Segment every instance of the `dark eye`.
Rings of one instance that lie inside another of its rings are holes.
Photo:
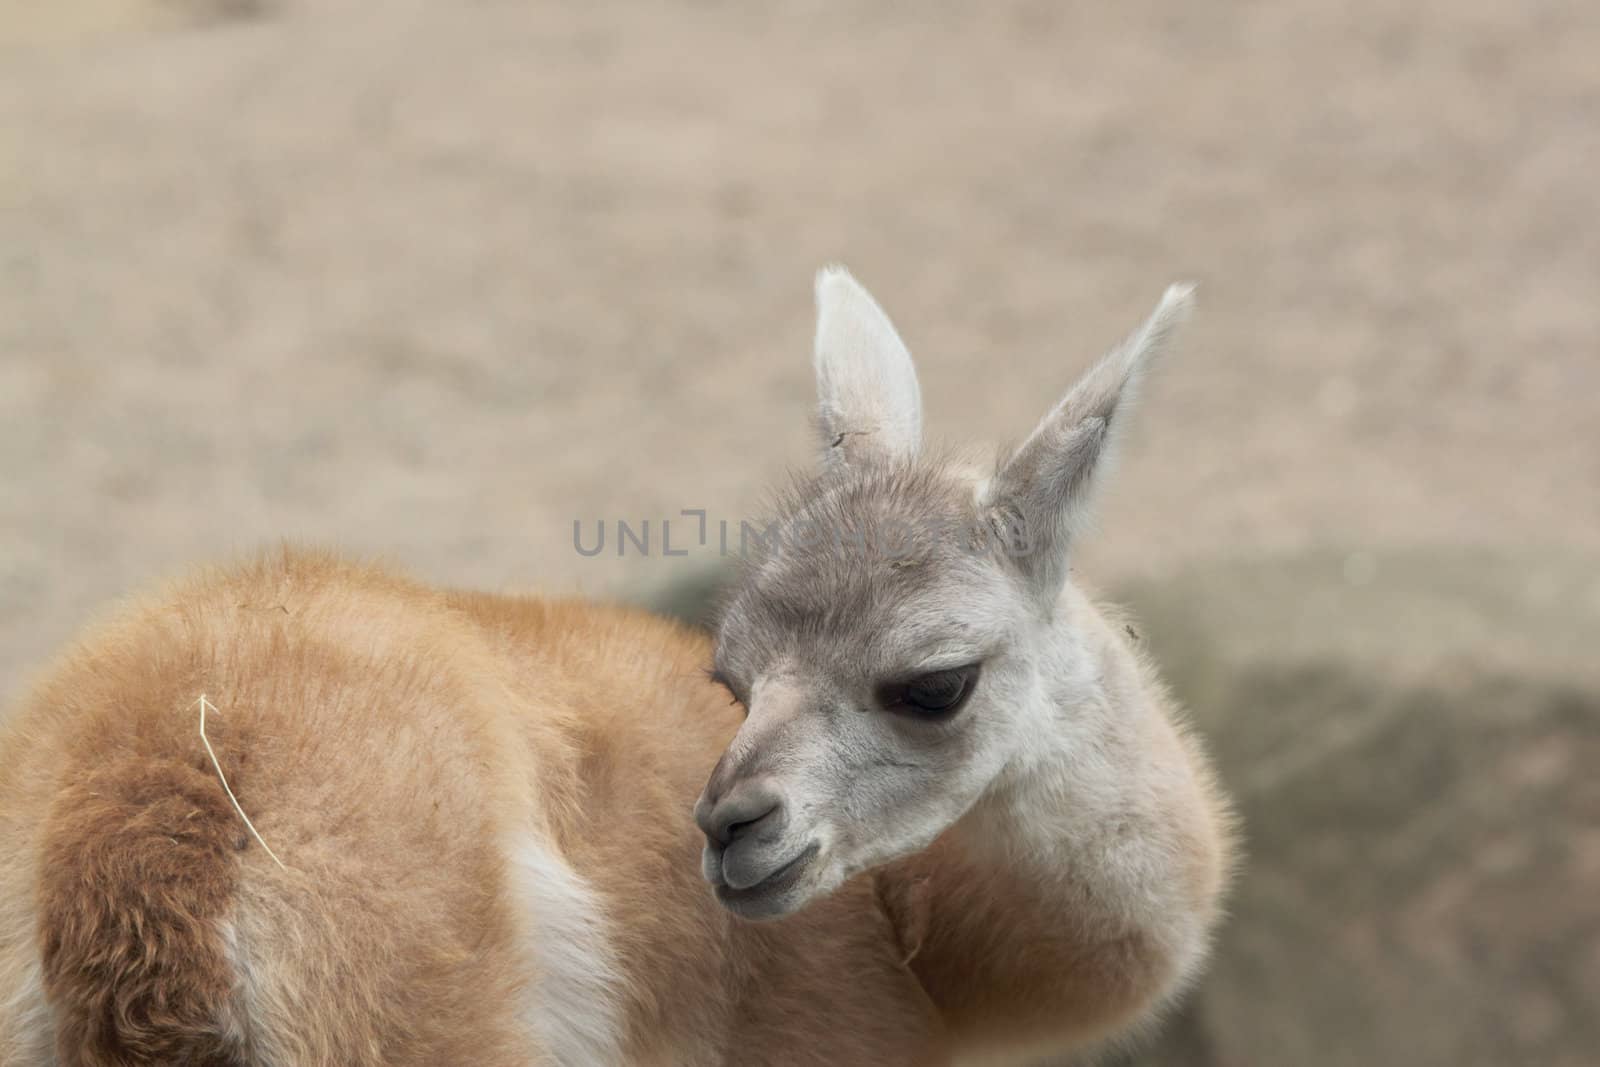
[[[974,665],[934,672],[882,686],[877,694],[880,704],[887,709],[903,711],[924,717],[942,717],[954,714],[971,694],[979,673],[979,665]]]

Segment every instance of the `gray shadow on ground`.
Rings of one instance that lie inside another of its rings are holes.
[[[1153,1045],[1118,1062],[1154,1067],[1439,1065],[1453,1067],[1592,1064],[1600,1036],[1600,780],[1599,571],[1593,561],[1546,554],[1517,559],[1466,552],[1330,555],[1199,568],[1173,581],[1124,588],[1158,663],[1206,737],[1244,818],[1248,851],[1213,964],[1199,987]]]

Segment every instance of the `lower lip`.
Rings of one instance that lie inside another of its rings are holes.
[[[733,889],[725,885],[716,887],[717,895],[725,901],[738,902],[756,899],[792,888],[821,847],[814,842],[792,859],[760,882],[743,889]]]

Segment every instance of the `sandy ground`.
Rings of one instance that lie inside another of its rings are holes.
[[[1259,579],[1263,598],[1303,608],[1281,627],[1233,629],[1243,657],[1333,661],[1398,685],[1429,687],[1469,663],[1530,684],[1585,685],[1600,611],[1600,196],[1600,15],[1592,3],[1178,3],[570,4],[228,0],[0,0],[0,696],[9,693],[104,600],[183,565],[291,536],[388,556],[436,579],[488,587],[620,592],[659,585],[710,561],[579,556],[572,521],[653,520],[695,507],[737,524],[773,477],[808,458],[810,272],[842,259],[877,292],[918,355],[933,434],[997,441],[1021,435],[1084,364],[1136,322],[1172,278],[1199,280],[1203,306],[1179,354],[1155,384],[1083,568],[1105,587],[1190,590],[1253,617],[1251,574],[1294,575],[1321,559],[1336,585],[1412,590],[1358,616],[1326,612],[1294,582]],[[1468,1062],[1419,1045],[1407,1062]],[[1437,558],[1454,565],[1395,582]]]
[[[698,506],[737,520],[773,475],[808,458],[810,271],[841,258],[874,288],[919,354],[932,433],[984,440],[1019,436],[1086,361],[1125,330],[1174,276],[1200,280],[1204,308],[1151,398],[1086,566],[1103,578],[1164,573],[1195,560],[1340,546],[1459,544],[1600,549],[1600,240],[1593,175],[1600,156],[1600,18],[1591,4],[1104,5],[1067,14],[1050,4],[831,5],[415,3],[151,4],[142,30],[130,2],[5,0],[10,38],[45,19],[52,43],[12,42],[0,60],[0,692],[109,596],[181,565],[289,535],[390,555],[442,580],[604,591],[668,563],[582,559],[572,549],[573,518],[657,518]]]

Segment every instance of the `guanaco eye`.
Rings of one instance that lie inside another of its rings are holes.
[[[878,700],[883,707],[930,718],[950,716],[963,705],[973,690],[979,673],[979,665],[974,665],[939,671],[884,685],[879,689]]]

